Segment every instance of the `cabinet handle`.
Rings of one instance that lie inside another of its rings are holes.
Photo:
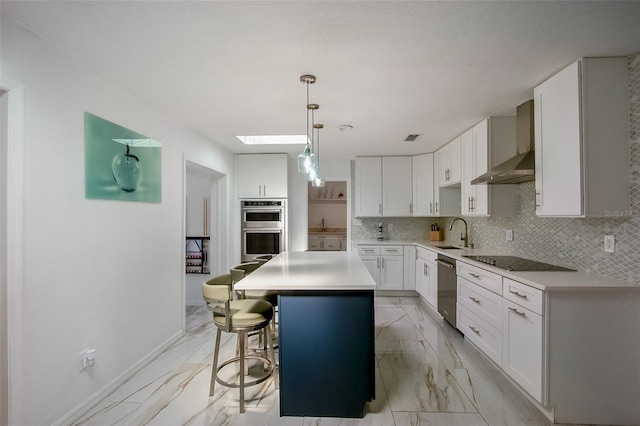
[[[472,197],[470,197],[471,207],[471,211],[474,212],[475,210],[475,199],[472,195]]]
[[[439,211],[439,202],[436,202],[435,205],[435,213],[437,214]]]
[[[379,214],[382,215],[382,204],[379,204]]]
[[[469,300],[470,299],[474,302],[478,304],[480,304],[480,300],[477,299],[473,297],[469,296]]]
[[[470,212],[472,211],[471,202],[471,197],[468,197],[468,211]]]
[[[385,260],[386,259],[382,258],[382,269],[386,268],[385,267]]]
[[[468,326],[472,331],[479,335],[480,333],[480,331],[479,330],[472,326]]]
[[[521,294],[518,292],[517,291],[509,290],[510,293],[515,295],[519,297],[524,299],[528,299],[527,295],[525,294]]]
[[[477,279],[481,278],[480,277],[480,275],[473,273],[469,272],[468,274],[473,277]]]
[[[363,249],[363,252],[368,253],[373,253],[376,251],[372,249]]]
[[[526,314],[523,312],[519,312],[517,309],[509,307],[508,309],[516,314],[517,314],[523,317],[526,317]]]
[[[425,264],[426,275],[428,276],[429,274],[429,265]]]
[[[262,185],[259,185],[259,195],[261,198],[262,194]]]
[[[540,205],[539,200],[538,200],[540,196],[540,192],[538,191],[536,191],[535,194],[535,206],[536,208],[540,207]]]
[[[380,258],[378,258],[377,261],[377,269],[380,269]]]
[[[263,196],[266,196],[266,184],[264,184],[263,187]]]
[[[429,211],[431,215],[433,212],[433,202],[430,202],[430,207]]]
[[[412,205],[412,203],[409,203],[409,210],[410,214],[413,214]]]

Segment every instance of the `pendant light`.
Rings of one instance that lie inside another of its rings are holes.
[[[312,138],[312,131],[309,124],[310,107],[309,96],[309,85],[315,83],[316,77],[312,75],[302,75],[300,78],[300,82],[306,84],[307,94],[307,118],[306,116],[307,124],[306,132],[307,138],[307,143],[302,153],[297,157],[298,171],[302,173],[309,174],[310,171],[316,163],[316,159],[311,146]]]
[[[325,181],[323,177],[321,172],[319,163],[320,151],[320,130],[325,126],[322,124],[313,124],[313,129],[316,130],[317,128],[316,146],[315,146],[317,154],[316,155],[317,162],[316,171],[316,175],[312,182],[313,187],[325,187]]]
[[[316,153],[315,138],[315,111],[319,109],[319,104],[308,104],[307,109],[311,114],[311,143],[310,141],[311,148],[311,152],[313,155],[310,167],[306,173],[306,180],[311,182],[315,180],[319,175],[319,168],[318,157]]]

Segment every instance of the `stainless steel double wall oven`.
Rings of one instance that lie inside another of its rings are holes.
[[[268,254],[277,254],[286,250],[286,236],[285,225],[286,205],[284,200],[241,200],[241,208],[242,250],[241,259],[243,262],[252,260],[254,256]]]

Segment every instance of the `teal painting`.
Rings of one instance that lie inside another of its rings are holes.
[[[87,112],[84,116],[85,140],[85,190],[86,198],[155,203],[161,203],[161,144],[157,141]]]

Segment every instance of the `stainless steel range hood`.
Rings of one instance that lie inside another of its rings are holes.
[[[533,180],[535,179],[534,173],[535,165],[534,142],[534,121],[533,100],[530,100],[517,107],[516,130],[516,135],[517,155],[502,163],[483,174],[472,180],[470,184],[513,184]]]

